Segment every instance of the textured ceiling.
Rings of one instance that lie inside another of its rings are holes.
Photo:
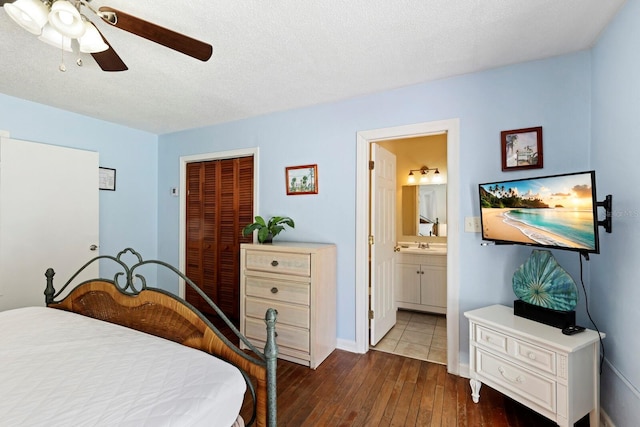
[[[92,0],[91,7],[109,6],[212,44],[214,53],[209,62],[201,62],[118,29],[88,15],[129,67],[126,72],[108,73],[100,70],[89,54],[83,54],[83,67],[75,66],[76,54],[64,53],[65,73],[58,71],[62,51],[41,42],[13,22],[4,11],[0,11],[0,92],[6,94],[158,134],[221,123],[263,114],[322,103],[521,62],[555,56],[590,48],[625,0],[326,0],[319,2],[292,0],[185,0],[178,2],[171,0]]]

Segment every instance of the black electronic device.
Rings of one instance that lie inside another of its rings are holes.
[[[519,316],[551,326],[562,329],[575,324],[576,322],[576,314],[574,310],[568,311],[563,311],[555,310],[531,304],[521,300],[514,300],[514,315]]]
[[[597,202],[595,171],[581,172],[479,184],[479,194],[481,218],[482,239],[500,244],[519,244],[546,248],[578,251],[586,256],[590,253],[599,253],[598,227],[603,226],[607,232],[611,232],[611,196],[607,196],[604,202]],[[597,207],[603,207],[606,212],[605,220],[599,221],[597,213]]]
[[[581,326],[575,325],[571,325],[567,327],[562,329],[562,333],[566,335],[571,335],[585,331],[586,328]]]

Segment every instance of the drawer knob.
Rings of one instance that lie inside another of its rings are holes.
[[[517,378],[512,378],[507,375],[504,369],[505,368],[499,367],[498,369],[501,375],[506,379],[511,382],[520,384],[524,382],[523,378],[520,376],[515,377]]]
[[[277,260],[273,260],[271,263],[272,266],[275,267],[279,265],[278,261]]]
[[[534,353],[530,352],[528,354],[529,359],[534,360],[536,359],[536,355]]]
[[[279,291],[277,287],[272,287],[270,291],[271,291],[271,293],[275,294],[279,292],[277,291]]]

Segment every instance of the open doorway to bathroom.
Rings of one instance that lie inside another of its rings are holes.
[[[369,258],[371,242],[370,233],[370,169],[370,156],[372,144],[399,139],[441,134],[447,134],[447,214],[448,218],[446,242],[446,302],[446,318],[447,352],[446,366],[449,373],[457,375],[462,371],[459,362],[459,332],[460,318],[458,301],[459,297],[459,271],[460,267],[459,228],[459,201],[460,197],[459,178],[459,156],[460,124],[458,118],[362,131],[357,132],[356,148],[357,154],[356,225],[356,341],[355,350],[363,353],[370,350],[369,329],[369,290],[370,267]]]
[[[372,144],[372,148],[378,146],[393,154],[395,159],[395,224],[391,224],[395,231],[396,240],[395,253],[391,254],[395,272],[392,282],[394,305],[398,310],[395,323],[381,340],[370,338],[371,349],[383,351],[446,365],[447,340],[446,323],[447,289],[446,270],[447,214],[447,133],[387,140]],[[372,210],[376,209],[377,199],[372,197]],[[372,191],[377,184],[371,183]],[[372,276],[371,280],[378,280]]]

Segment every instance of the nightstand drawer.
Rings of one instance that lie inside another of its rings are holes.
[[[263,251],[247,250],[246,253],[245,266],[247,270],[261,271],[309,277],[311,273],[311,256],[307,253],[289,253],[272,251],[268,252]]]
[[[556,353],[516,339],[510,339],[509,343],[510,353],[513,357],[523,364],[532,367],[537,368],[545,372],[556,375]]]
[[[276,334],[276,342],[279,347],[286,347],[308,353],[310,350],[310,339],[309,330],[287,326],[278,323]],[[258,319],[248,318],[246,320],[246,335],[253,343],[257,341],[263,344],[266,331],[266,327],[264,321]]]
[[[478,345],[488,348],[508,356],[508,336],[499,332],[484,327],[479,325],[475,325],[475,340]]]
[[[530,404],[535,404],[538,408],[555,413],[556,411],[556,382],[552,380],[536,374],[513,364],[497,356],[495,356],[480,349],[476,349],[476,371],[479,376],[484,377],[484,381],[489,385],[497,384],[502,389],[508,390],[517,395],[521,400],[524,399]]]
[[[309,307],[305,306],[281,303],[267,300],[263,300],[247,297],[245,300],[245,310],[246,316],[262,320],[268,308],[273,308],[277,310],[277,325],[276,330],[279,330],[279,325],[289,325],[308,329],[310,326],[310,314]]]
[[[309,283],[304,283],[286,282],[262,277],[246,275],[246,295],[252,297],[269,299],[277,301],[306,305],[310,305],[310,287]]]
[[[476,331],[475,339],[478,346],[491,350],[500,354],[509,359],[513,358],[515,363],[517,361],[524,365],[533,368],[539,369],[540,371],[552,374],[556,374],[556,353],[550,350],[544,349],[517,338],[512,337],[497,331],[479,325],[475,325]]]

